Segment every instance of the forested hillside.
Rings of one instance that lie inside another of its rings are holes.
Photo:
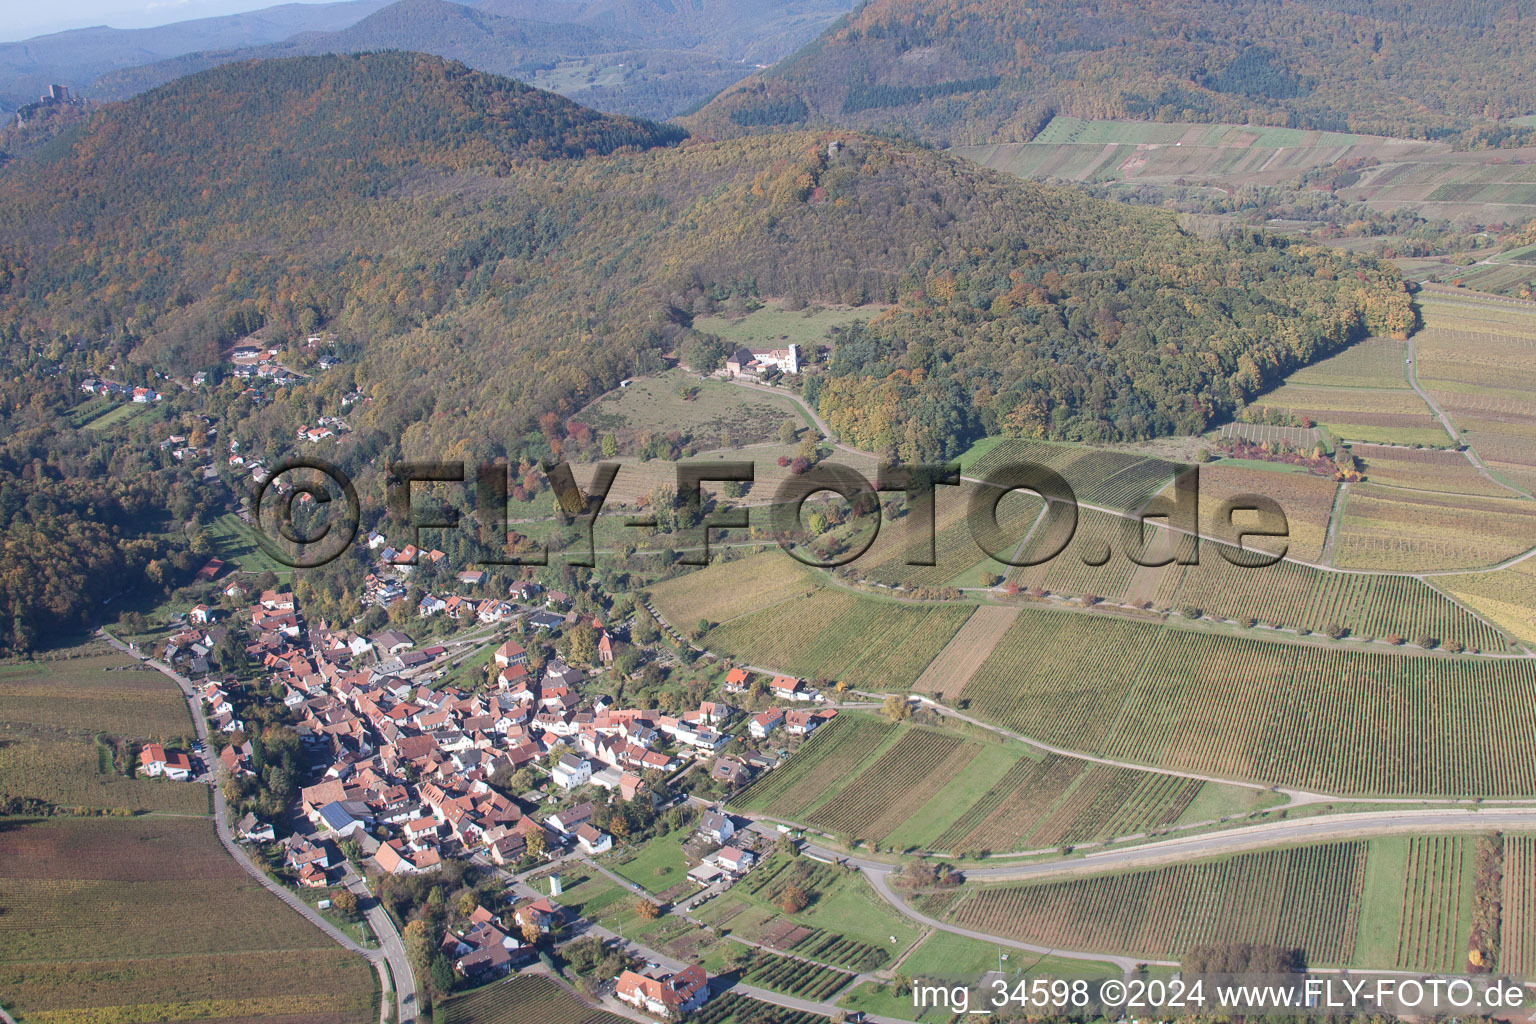
[[[1354,131],[1414,138],[1455,137],[1477,125],[1536,112],[1536,85],[1528,75],[1529,55],[1536,46],[1536,6],[1526,0],[1271,0],[1247,4],[1218,0],[1047,0],[1025,5],[1003,0],[871,0],[800,52],[718,97],[690,123],[694,129],[720,135],[778,123],[896,128],[945,145],[1026,140],[1056,112],[1084,118],[1138,118],[1163,121],[1218,121]]]
[[[926,149],[848,134],[798,133],[679,145],[676,129],[590,112],[559,98],[424,55],[386,54],[252,63],[214,69],[113,107],[0,172],[1,483],[14,483],[12,531],[70,514],[56,481],[83,475],[54,465],[62,449],[45,424],[67,414],[83,376],[107,375],[150,384],[221,366],[232,343],[252,333],[304,364],[303,338],[320,330],[335,335],[350,361],[259,405],[236,384],[228,392],[228,429],[270,456],[292,449],[295,427],[359,389],[369,400],[348,414],[356,435],[341,457],[356,474],[399,456],[540,458],[561,451],[563,419],[626,376],[658,368],[675,347],[706,368],[724,348],[692,328],[693,314],[736,296],[893,305],[844,335],[825,378],[806,392],[849,440],[907,459],[953,454],[983,432],[1110,439],[1202,428],[1303,363],[1367,332],[1403,332],[1414,316],[1399,278],[1368,259],[1238,233],[1212,240],[1183,232],[1173,217],[1015,180]],[[0,578],[0,604],[34,620],[24,564]],[[82,440],[80,455],[112,476],[124,462]],[[110,567],[77,600],[98,600],[121,580]],[[138,505],[120,517],[130,536]]]
[[[922,395],[891,415],[926,417],[916,449],[934,453],[1009,423],[1021,431],[1106,439],[1199,428],[1298,365],[1366,330],[1403,331],[1411,314],[1399,281],[1370,262],[1270,239],[1202,239],[1183,232],[1170,217],[1015,181],[934,153],[872,140],[801,135],[637,152],[678,139],[673,129],[588,112],[564,100],[432,58],[396,54],[240,64],[192,77],[100,114],[88,128],[17,164],[0,187],[0,236],[20,268],[4,302],[10,335],[64,333],[93,344],[114,336],[142,362],[175,371],[216,362],[218,341],[263,325],[296,333],[329,324],[367,343],[361,378],[380,387],[377,415],[395,434],[437,401],[404,381],[430,366],[457,415],[432,421],[461,438],[469,415],[499,438],[521,435],[545,412],[567,410],[668,347],[705,291],[898,304],[840,349],[825,402],[866,439],[889,428],[852,425],[892,389]]]

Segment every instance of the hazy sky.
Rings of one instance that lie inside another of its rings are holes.
[[[318,2],[318,0],[58,0],[52,3],[38,3],[33,0],[0,0],[0,41],[11,41],[68,29],[104,25],[121,28],[140,28],[197,18],[228,14],[268,7],[287,2]]]

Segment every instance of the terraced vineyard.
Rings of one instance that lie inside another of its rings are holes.
[[[1260,404],[1285,411],[1295,418],[1304,418],[1327,427],[1340,440],[1379,443],[1419,444],[1444,447],[1452,444],[1452,440],[1436,419],[1428,405],[1408,385],[1385,387],[1347,387],[1289,382],[1255,400]]]
[[[880,840],[907,819],[925,801],[966,768],[975,754],[976,746],[944,733],[923,729],[912,729],[872,764],[805,819],[806,823],[816,828],[861,839]]]
[[[1499,651],[1508,648],[1506,637],[1497,629],[1416,577],[1332,572],[1285,561],[1264,569],[1240,569],[1210,551],[1200,565],[1183,568],[1181,580],[1167,607],[1178,609],[1193,607],[1209,615],[1239,621],[1251,618],[1263,624],[1322,633],[1335,624],[1352,635],[1384,639],[1393,636],[1412,641],[1429,636],[1442,643],[1458,643],[1472,651]]]
[[[1206,784],[1183,777],[1104,766],[1074,758],[1048,755],[1041,759],[922,728],[905,727],[897,742],[888,742],[895,729],[867,716],[845,713],[813,735],[806,747],[747,791],[737,805],[830,831],[882,842],[899,830],[907,837],[896,846],[975,853],[1042,848],[1145,833],[1175,823]],[[991,785],[964,782],[982,764],[994,764]],[[774,871],[760,869],[742,884],[751,890],[774,881]]]
[[[1222,459],[1213,464],[1199,467],[1201,533],[1205,536],[1230,542],[1238,540],[1231,524],[1223,519],[1222,508],[1225,502],[1240,495],[1257,493],[1270,498],[1280,505],[1286,516],[1288,535],[1282,538],[1250,537],[1243,542],[1245,547],[1278,553],[1283,549],[1289,556],[1304,561],[1317,562],[1321,556],[1338,486],[1334,479],[1310,473],[1285,471],[1283,466],[1263,469],[1229,464]]]
[[[1536,308],[1483,298],[1471,293],[1427,289],[1420,299],[1426,328],[1415,337],[1420,382],[1494,471],[1528,492],[1536,491]]]
[[[841,590],[821,589],[809,597],[792,599],[736,618],[709,631],[703,643],[713,650],[731,655],[739,661],[805,677],[838,679],[860,688],[909,687],[961,627],[974,609],[969,605],[922,606],[863,597]]]
[[[1531,594],[1536,591],[1536,581],[1528,562],[1490,573],[1444,575],[1432,577],[1434,584],[1444,588],[1480,615],[1495,623],[1525,645],[1536,644],[1536,611]]]
[[[1536,835],[1506,835],[1503,840],[1504,857],[1502,887],[1501,952],[1499,968],[1520,977],[1530,977],[1536,973],[1536,885],[1532,884],[1536,877]]]
[[[1150,765],[1333,792],[1409,795],[1536,795],[1536,664],[1527,659],[1476,659],[1381,653],[1330,646],[1287,644],[1059,612],[1025,610],[961,694],[974,713],[1051,744]]]
[[[489,985],[470,993],[443,1001],[434,1018],[449,1024],[621,1024],[629,1019],[612,1013],[588,1007],[548,978],[536,975],[520,975],[508,979],[505,983]]]
[[[1141,568],[1124,556],[1124,519],[1084,508],[1080,513],[1078,533],[1063,554],[1040,565],[1013,569],[1008,578],[1020,588],[1073,597],[1092,596],[1114,603],[1165,612],[1194,608],[1212,617],[1322,633],[1334,624],[1357,636],[1415,638],[1427,636],[1477,651],[1499,651],[1508,646],[1501,631],[1416,577],[1332,571],[1285,560],[1259,569],[1235,565],[1221,553],[1225,546],[1211,539],[1201,540],[1198,564]],[[1156,542],[1149,538],[1167,531],[1149,528],[1147,550],[1152,557],[1172,557],[1187,542],[1170,536]],[[1045,544],[1032,542],[1026,550],[1031,557],[1043,557]],[[1105,552],[1113,552],[1103,565],[1086,564],[1103,558]],[[1465,549],[1465,542],[1447,543],[1449,548]],[[1283,480],[1286,474],[1263,474]],[[1248,545],[1263,550],[1261,542]]]
[[[1013,624],[1018,612],[1018,608],[996,605],[980,606],[946,647],[929,665],[914,684],[914,691],[920,693],[936,693],[946,698],[957,697],[995,644]]]
[[[816,582],[808,569],[782,551],[772,550],[741,559],[713,564],[657,584],[651,591],[652,602],[665,618],[680,629],[688,629],[701,618],[721,623],[796,596],[810,594]],[[753,581],[751,588],[735,585],[745,577]]]
[[[1338,535],[1333,564],[1339,567],[1404,571],[1426,571],[1491,566],[1528,550],[1536,533],[1536,502],[1521,498],[1477,496],[1396,490],[1365,483],[1352,486]]]
[[[1341,387],[1380,387],[1407,388],[1405,368],[1407,341],[1372,336],[1355,343],[1335,355],[1300,368],[1286,379],[1293,383]],[[1257,403],[1262,406],[1265,400],[1261,398]]]
[[[1456,972],[1465,968],[1472,893],[1472,840],[1459,836],[1428,836],[1411,839],[1403,891],[1402,928],[1399,934],[1396,966],[1402,969],[1431,972]]]
[[[972,465],[967,475],[977,479],[986,479],[1000,468],[1010,464],[1027,463],[1048,467],[1062,476],[1072,488],[1079,501],[1120,511],[1131,511],[1139,508],[1187,467],[1149,456],[1067,444],[1021,439],[1006,439]]]
[[[869,717],[841,714],[830,722],[818,728],[799,750],[778,768],[755,781],[735,802],[743,808],[761,811],[775,817],[792,819],[812,804],[825,792],[830,780],[840,779],[859,765],[881,745],[894,728]]]
[[[1094,764],[1090,764],[1081,774],[1068,794],[1024,841],[1025,845],[1040,848],[1062,844],[1072,844],[1107,836],[1127,836],[1176,821],[1204,785],[1196,780]]]
[[[755,950],[742,975],[744,981],[756,986],[815,1001],[822,1001],[847,985],[854,978],[853,974],[828,969],[791,957]]]
[[[0,722],[16,725],[32,725],[91,734],[104,729],[124,738],[163,740],[190,734],[193,728],[184,698],[165,676],[124,655],[110,654],[101,656],[31,664],[0,666]]]
[[[219,845],[210,819],[160,817],[57,819],[0,825],[0,987],[7,1009],[24,1021],[127,1021],[205,1018],[288,1024],[298,1019],[317,1024],[370,1024],[378,1019],[373,973],[363,959],[343,949],[246,875]],[[149,926],[152,921],[176,922],[174,927]]]
[[[1050,755],[1038,762],[1021,761],[934,842],[935,848],[961,853],[1047,848],[1106,838],[1137,835],[1176,822],[1202,788],[1201,782],[1181,777],[1122,769]]]
[[[946,913],[946,919],[964,927],[1068,949],[1092,949],[1159,958],[1177,958],[1197,944],[1243,942],[1303,949],[1310,965],[1347,964],[1354,951],[1367,849],[1363,841],[1242,854],[1225,860],[1183,864],[1117,875],[981,889],[965,898]]]
[[[714,997],[689,1018],[697,1024],[824,1024],[829,1019],[822,1015],[769,1004],[734,992],[726,992]]]
[[[958,488],[938,488],[935,497],[936,510],[934,528],[934,566],[908,565],[912,536],[907,532],[915,526],[915,518],[908,516],[885,524],[869,549],[848,567],[852,575],[889,586],[909,588],[951,586],[968,571],[986,559],[986,553],[977,544],[966,521],[966,504],[974,485],[966,484]],[[1023,536],[1039,515],[1044,503],[1032,493],[1020,491],[1010,495],[1001,502],[997,511],[999,525],[1007,535]],[[988,569],[1001,575],[1009,567],[991,559]]]
[[[1351,448],[1351,454],[1361,460],[1367,480],[1380,485],[1469,495],[1512,496],[1512,490],[1488,479],[1475,467],[1464,452],[1436,449],[1416,449],[1382,445],[1355,444]]]
[[[209,789],[206,785],[134,778],[112,772],[110,758],[92,742],[79,740],[0,739],[0,794],[41,800],[58,807],[151,811],[202,816],[211,813]]]

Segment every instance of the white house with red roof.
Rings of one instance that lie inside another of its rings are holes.
[[[167,753],[161,744],[149,743],[144,746],[140,753],[139,771],[150,777],[164,777],[174,781],[186,781],[192,777],[193,767],[187,755],[179,753]]]
[[[754,738],[761,739],[765,738],[784,723],[784,712],[780,709],[775,708],[752,716],[749,722],[749,731]]]
[[[702,966],[695,964],[675,973],[658,970],[648,970],[642,973],[627,970],[621,974],[614,991],[618,998],[636,1008],[667,1020],[677,1020],[696,1010],[709,998],[708,977]]]

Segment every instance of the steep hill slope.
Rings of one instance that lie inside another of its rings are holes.
[[[421,55],[386,54],[250,63],[214,69],[115,107],[0,176],[0,247],[8,268],[0,318],[13,357],[60,338],[178,375],[219,361],[219,346],[255,329],[283,344],[325,325],[361,355],[353,369],[310,385],[322,408],[356,383],[375,399],[357,419],[378,430],[376,446],[439,454],[451,446],[515,453],[544,413],[567,414],[623,376],[658,366],[660,352],[689,341],[692,309],[731,295],[895,304],[894,309],[847,334],[814,398],[849,438],[913,458],[952,453],[982,431],[1110,439],[1200,428],[1293,368],[1368,331],[1404,331],[1413,315],[1396,275],[1366,259],[1240,235],[1207,240],[1182,231],[1172,217],[1008,179],[934,152],[851,135],[792,134],[657,149],[677,139],[672,129],[597,114],[550,95]]]
[[[895,127],[933,141],[959,145],[1027,140],[1055,112],[1086,118],[1127,117],[1166,121],[1222,121],[1363,132],[1414,138],[1451,137],[1478,123],[1536,112],[1536,87],[1526,72],[1528,55],[1536,44],[1536,5],[1488,0],[1122,0],[1048,0],[1026,5],[1000,0],[872,0],[798,53],[714,100],[689,126],[716,134],[775,124]]]

